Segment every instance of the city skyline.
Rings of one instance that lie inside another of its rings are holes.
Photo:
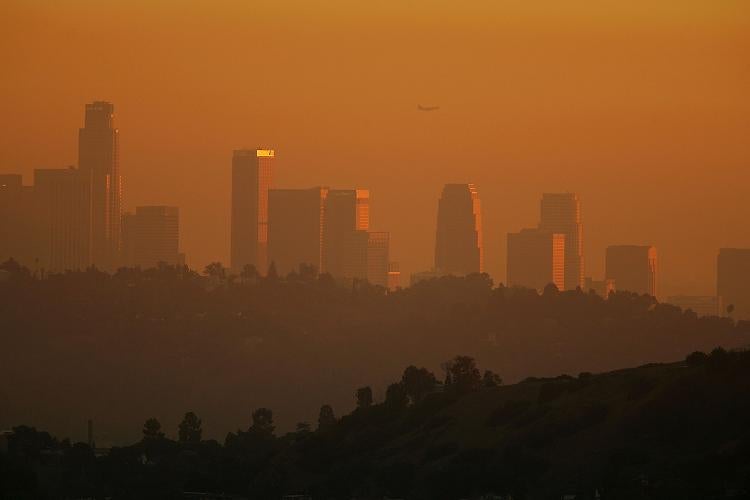
[[[79,131],[79,160],[86,168],[34,169],[34,184],[24,184],[21,173],[0,173],[0,179],[17,205],[34,211],[34,224],[49,225],[50,236],[42,240],[31,235],[20,251],[30,255],[31,247],[36,254],[32,267],[55,271],[87,267],[90,263],[108,271],[133,261],[132,253],[128,259],[120,227],[131,213],[122,211],[123,177],[119,170],[119,130],[114,127],[114,105],[106,100],[85,104],[84,126]],[[311,264],[317,269],[345,279],[372,277],[373,264],[366,256],[374,238],[356,238],[357,233],[369,234],[371,214],[369,189],[332,189],[321,186],[319,226],[317,230],[318,257],[307,256],[287,261],[297,250],[279,259],[285,274],[303,264]],[[234,179],[228,218],[233,227],[229,239],[232,247],[243,238],[245,249],[234,250],[227,267],[239,275],[245,265],[252,264],[263,275],[273,260],[269,255],[269,195],[272,191],[294,193],[306,190],[293,188],[274,188],[275,149],[234,149],[231,168]],[[449,184],[444,185],[438,204],[434,263],[411,271],[426,275],[465,274],[484,270],[483,226],[478,191],[474,184]],[[553,270],[550,280],[566,289],[585,288],[590,281],[596,289],[605,282],[617,290],[617,278],[609,275],[609,252],[617,248],[650,249],[653,264],[648,284],[641,285],[629,278],[620,281],[635,292],[660,296],[660,273],[656,273],[656,249],[651,245],[607,245],[605,269],[601,275],[589,274],[583,251],[583,228],[580,198],[576,193],[542,193],[538,232],[560,237],[565,246],[564,276],[561,280]],[[520,280],[511,276],[511,260],[520,263],[509,247],[513,241],[534,255],[525,265],[540,257],[539,238],[532,244],[530,228],[519,233],[507,232],[505,284],[523,284],[541,290],[539,269],[522,271],[526,277]],[[472,222],[477,255],[473,257],[446,257],[448,249],[443,242],[458,240],[445,231],[456,231],[465,198]],[[387,231],[385,256],[377,277],[370,280],[385,286],[392,259],[391,236]],[[175,257],[166,260],[171,263],[188,263],[181,243],[176,239]],[[688,304],[702,295],[681,290],[668,296],[686,298]],[[238,235],[242,233],[257,234],[255,242]],[[720,285],[715,277],[713,295],[718,297]],[[476,258],[476,263],[459,263],[457,259]],[[15,242],[5,245],[7,249],[19,248]],[[290,233],[287,246],[295,244]],[[247,222],[258,219],[252,229]],[[19,234],[25,234],[20,227],[13,226]],[[40,201],[39,195],[51,201]]]
[[[181,207],[187,261],[198,269],[215,259],[229,264],[229,222],[226,217],[231,174],[225,167],[233,149],[266,145],[278,150],[276,184],[288,188],[366,186],[374,198],[373,224],[391,231],[393,252],[405,276],[429,267],[434,249],[432,221],[436,215],[436,195],[445,183],[472,182],[479,187],[484,203],[486,269],[497,282],[505,280],[505,234],[537,224],[539,193],[576,191],[584,205],[586,230],[584,245],[588,275],[603,276],[605,247],[615,243],[652,244],[660,250],[663,293],[712,294],[717,247],[750,247],[742,206],[749,160],[746,117],[750,114],[747,62],[749,8],[745,2],[661,2],[656,7],[637,4],[599,5],[577,2],[570,6],[482,2],[459,9],[445,2],[387,3],[369,6],[334,3],[316,8],[261,2],[252,6],[220,0],[211,5],[187,4],[178,12],[123,3],[46,5],[11,0],[3,23],[6,44],[0,44],[5,67],[0,107],[7,118],[0,139],[0,172],[21,172],[28,185],[35,168],[54,168],[77,163],[77,134],[84,104],[98,99],[116,104],[126,208],[157,203]],[[260,18],[274,20],[244,31],[240,26]],[[416,104],[441,106],[439,110],[420,113]]]

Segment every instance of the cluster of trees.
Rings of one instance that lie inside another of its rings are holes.
[[[94,269],[39,277],[11,262],[0,265],[7,275],[0,280],[0,336],[5,358],[0,365],[0,408],[0,428],[27,421],[58,434],[84,436],[86,419],[94,419],[99,444],[127,443],[137,436],[130,422],[143,420],[146,407],[168,428],[176,428],[179,414],[189,407],[212,424],[205,437],[223,439],[227,430],[241,427],[248,408],[269,407],[277,411],[277,427],[290,431],[298,421],[316,421],[321,400],[340,410],[352,407],[351,388],[370,384],[371,401],[415,401],[422,397],[414,386],[432,384],[424,373],[412,373],[398,384],[390,384],[411,363],[440,374],[438,382],[470,387],[499,383],[494,373],[476,373],[463,362],[441,371],[441,363],[459,351],[498,372],[510,383],[532,376],[550,376],[558,373],[597,372],[652,362],[678,360],[690,352],[722,346],[728,349],[745,345],[750,337],[748,325],[717,317],[702,317],[648,297],[620,291],[607,300],[592,293],[547,289],[543,292],[495,285],[486,274],[439,278],[391,293],[364,283],[344,287],[306,265],[282,278],[272,271],[261,277],[250,267],[234,278],[217,262],[199,273],[184,267],[159,266],[153,269],[122,269],[111,275]],[[367,404],[368,391],[362,391],[362,404]]]

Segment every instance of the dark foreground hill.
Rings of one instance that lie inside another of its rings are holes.
[[[73,497],[102,495],[117,498],[180,498],[184,491],[222,492],[248,498],[280,498],[286,494],[308,494],[315,498],[390,498],[441,499],[476,498],[492,494],[502,498],[531,499],[748,498],[750,475],[750,353],[716,350],[707,356],[697,352],[681,363],[646,366],[596,375],[586,374],[529,380],[510,386],[483,385],[471,367],[443,389],[413,399],[405,381],[391,386],[385,403],[370,406],[366,397],[359,398],[362,407],[336,421],[322,411],[317,431],[302,424],[296,432],[274,437],[271,413],[257,412],[250,430],[229,434],[223,445],[181,434],[182,443],[168,440],[147,422],[143,441],[97,458],[85,444],[60,443],[29,428],[19,428],[10,440],[9,452],[2,456],[2,482],[6,498],[23,498],[20,492],[43,488]],[[473,377],[476,383],[461,384]]]

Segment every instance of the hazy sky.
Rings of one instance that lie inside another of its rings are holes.
[[[475,182],[483,202],[486,268],[498,282],[505,279],[505,234],[538,223],[540,194],[545,191],[576,191],[582,200],[587,274],[601,279],[605,246],[618,243],[655,244],[660,252],[662,292],[713,293],[716,249],[721,246],[750,246],[750,4],[747,0],[541,1],[239,1],[66,1],[3,0],[0,4],[0,173],[21,172],[30,183],[33,168],[67,166],[77,162],[77,129],[82,125],[85,102],[112,100],[120,133],[126,208],[144,204],[175,204],[181,208],[182,244],[191,265],[201,267],[213,259],[228,263],[230,163],[232,149],[263,145],[277,149],[276,187],[370,187],[373,229],[392,231],[392,256],[406,273],[432,266],[437,198],[445,182]],[[438,112],[417,112],[417,104],[442,106]]]

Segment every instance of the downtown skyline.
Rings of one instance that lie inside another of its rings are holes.
[[[101,206],[103,202],[99,202],[99,209],[97,210],[95,204],[97,199],[95,193],[97,186],[105,184],[109,178],[110,174],[101,174],[98,178],[96,174],[90,174],[92,160],[87,159],[93,155],[87,151],[92,150],[101,157],[99,163],[106,162],[111,162],[115,169],[111,177],[119,180],[117,182],[127,186],[127,169],[125,169],[125,174],[117,173],[119,169],[119,130],[115,126],[115,116],[112,103],[105,101],[96,101],[85,106],[86,110],[84,124],[84,128],[82,128],[80,133],[81,137],[79,144],[79,163],[85,166],[74,170],[67,170],[72,174],[91,176],[92,193],[89,201],[92,205],[92,214],[101,212],[110,213],[114,211],[119,212],[126,216],[135,210],[147,208],[141,205],[135,206],[129,206],[120,200],[127,200],[124,189],[120,186],[116,186],[115,190],[119,189],[119,196],[115,197],[110,203],[110,208],[108,209]],[[592,279],[596,282],[606,279],[605,275],[607,272],[606,268],[597,274],[597,269],[601,267],[595,262],[591,266],[591,257],[587,259],[583,254],[578,257],[572,257],[568,247],[572,243],[576,245],[575,238],[581,239],[583,232],[583,226],[582,222],[587,217],[582,214],[580,197],[575,193],[563,193],[555,194],[545,193],[541,198],[541,210],[539,226],[539,230],[551,233],[567,232],[565,220],[558,217],[568,217],[567,212],[578,221],[578,229],[571,225],[573,233],[568,234],[564,239],[566,242],[566,257],[565,268],[566,270],[565,289],[573,289],[577,286],[585,287],[584,281]],[[286,186],[280,186],[271,178],[275,178],[283,171],[283,167],[280,168],[275,158],[276,153],[275,149],[235,149],[232,164],[232,170],[236,172],[239,165],[243,165],[243,155],[247,158],[253,157],[253,161],[259,161],[258,165],[265,165],[263,172],[263,174],[253,174],[266,180],[261,182],[257,178],[251,183],[256,189],[260,189],[259,194],[262,199],[265,195],[265,203],[268,204],[268,192],[282,188],[289,190]],[[179,243],[179,248],[175,256],[169,260],[175,262],[183,262],[196,268],[201,269],[211,262],[220,262],[230,269],[236,274],[240,274],[242,266],[253,261],[260,272],[264,273],[271,261],[268,255],[268,206],[266,205],[265,209],[265,214],[261,214],[261,218],[265,218],[264,226],[259,226],[266,229],[258,229],[259,235],[263,234],[266,241],[258,246],[258,257],[246,257],[244,259],[238,259],[238,264],[234,266],[232,258],[223,259],[216,257],[210,257],[205,264],[199,263],[196,266],[196,260],[191,259],[192,255],[190,248],[186,248],[183,243]],[[389,243],[386,245],[389,250],[385,253],[390,256],[386,258],[387,265],[382,270],[383,277],[387,275],[387,267],[391,263],[401,269],[401,284],[404,285],[408,284],[408,277],[415,273],[437,270],[439,274],[446,274],[445,271],[440,271],[438,261],[433,259],[438,259],[438,254],[440,246],[434,247],[436,253],[428,260],[432,260],[432,265],[426,262],[415,265],[413,263],[409,263],[405,266],[401,264],[398,258],[400,247],[398,240],[394,240],[390,232],[386,233]],[[102,238],[106,237],[112,240],[116,240],[124,237],[116,228],[111,235],[106,235],[102,233],[102,229],[106,227],[111,227],[121,223],[119,219],[115,216],[116,222],[109,222],[104,226],[99,227],[100,231],[96,231],[97,217],[101,218],[102,216],[92,215],[91,224],[90,229],[93,238],[84,251],[88,257],[81,258],[77,257],[81,263],[92,261],[101,268],[106,269],[115,269],[108,262],[106,254],[102,254],[101,249],[97,255],[96,248],[96,244],[97,238]],[[484,215],[479,208],[480,201],[484,199],[478,192],[474,184],[468,184],[469,188],[474,194],[476,201],[475,213],[479,229],[478,236],[480,243],[483,239],[482,234],[492,234],[496,232],[493,228],[489,228],[481,222]],[[486,259],[487,251],[481,242],[478,247],[479,255],[478,268],[483,272],[487,272],[498,282],[503,282],[507,283],[508,277],[506,273],[503,277],[502,273],[492,272],[492,268],[497,266],[489,266],[490,270],[483,264]],[[324,251],[325,247],[331,244],[324,241],[325,237],[321,225],[320,234],[320,255],[314,265],[325,272],[326,271],[325,258],[326,253],[335,250],[335,248]],[[684,295],[688,296],[711,295],[713,291],[704,290],[703,293],[693,293],[688,289],[682,289],[672,286],[668,283],[664,286],[669,292],[669,296],[677,296]],[[663,279],[660,273],[654,275],[656,280],[651,290],[659,289],[659,297],[664,298],[668,295],[661,292],[661,282]],[[369,221],[373,212],[369,199],[370,195],[366,193],[367,205],[366,222],[369,227]],[[228,224],[235,216],[237,208],[231,208],[225,215],[226,219],[224,223]],[[328,184],[324,184],[325,188],[324,202],[329,190],[333,193],[341,192],[343,194],[348,191],[328,188]],[[66,169],[53,170],[35,170],[35,175],[40,175],[45,172],[50,172],[54,174],[56,172],[64,173]],[[506,255],[502,261],[503,269],[507,271],[508,263],[506,249],[504,248],[502,254]],[[502,255],[497,251],[495,255],[490,254],[489,260],[497,262],[498,258]],[[181,218],[181,227],[179,232],[181,240],[185,238],[185,232],[182,226],[184,218]],[[245,197],[232,195],[232,198],[236,198],[244,203],[251,201]],[[566,200],[568,197],[572,197],[574,205],[567,209]],[[579,271],[570,267],[579,260],[581,263]],[[91,132],[92,127],[98,127],[103,127],[101,132]],[[451,186],[461,187],[461,184],[445,184],[444,190]],[[151,205],[164,205],[161,200],[155,200]],[[124,253],[124,248],[125,242],[118,242],[114,245],[119,245]],[[120,259],[118,265],[128,262],[133,262],[126,259]],[[439,225],[440,223],[440,209],[438,209],[436,217]],[[10,172],[0,171],[0,175],[5,174],[16,174],[19,172]],[[580,285],[574,282],[577,280],[571,276],[580,276]],[[585,237],[580,251],[584,253],[585,243]],[[44,177],[38,177],[37,183],[43,182]],[[559,210],[564,210],[557,215],[553,215],[550,219],[549,213],[557,214]],[[24,177],[24,185],[29,185],[28,179]],[[385,277],[381,280],[379,277],[376,281],[385,283]],[[356,191],[365,193],[367,190],[358,189]],[[587,237],[590,233],[591,229],[587,227]],[[284,267],[290,267],[292,263],[286,263]],[[376,199],[383,201],[388,201],[376,196]],[[512,233],[512,231],[506,231],[503,235]],[[64,267],[70,264],[57,264]],[[113,139],[108,139],[109,135],[113,136]],[[433,244],[437,243],[433,236]],[[569,271],[575,273],[569,276]],[[292,191],[297,190],[300,188],[293,188]],[[113,195],[99,195],[102,196],[115,196]],[[265,188],[266,194],[262,195]],[[608,250],[612,245],[607,245]],[[93,139],[87,139],[87,137],[93,137]],[[438,230],[438,238],[441,231]],[[229,235],[229,241],[233,237]],[[570,234],[574,235],[572,240]],[[102,221],[97,224],[104,224]],[[579,248],[577,245],[572,248]],[[44,184],[39,184],[40,188]],[[572,258],[575,260],[568,262]],[[662,263],[660,258],[660,268]],[[593,272],[588,270],[593,268]],[[442,195],[445,196],[445,190]],[[235,206],[230,203],[231,207]],[[338,273],[342,276],[345,274]],[[249,181],[241,181],[246,183]],[[552,208],[544,208],[548,206]],[[288,272],[288,269],[283,272]]]

